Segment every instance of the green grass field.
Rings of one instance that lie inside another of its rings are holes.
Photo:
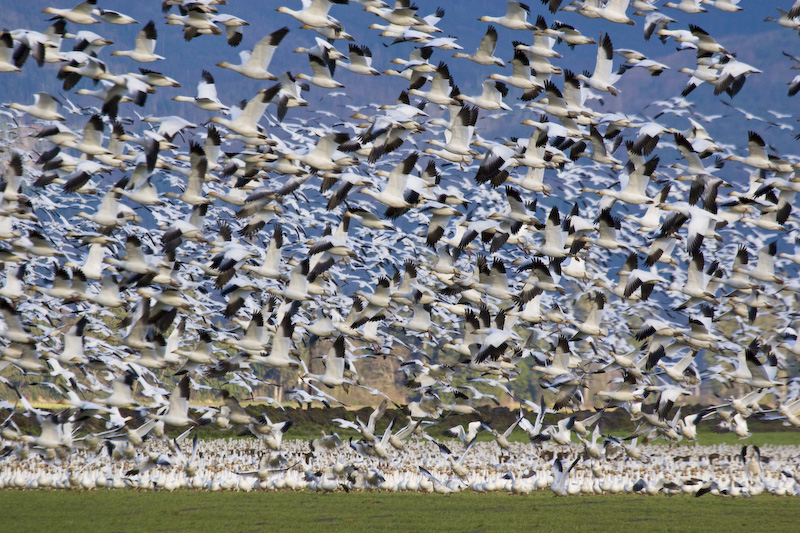
[[[189,531],[342,531],[606,531],[797,531],[798,503],[796,499],[767,496],[734,499],[714,497],[619,495],[557,498],[548,491],[525,496],[465,493],[446,496],[431,494],[264,492],[242,493],[94,491],[90,492],[43,491],[0,491],[0,531]]]

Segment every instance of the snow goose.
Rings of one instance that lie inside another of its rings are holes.
[[[180,83],[173,79],[163,74],[149,69],[139,68],[139,73],[130,73],[131,76],[141,80],[152,87],[180,87]]]
[[[682,308],[699,303],[698,300],[704,300],[713,304],[717,302],[714,295],[707,288],[711,276],[704,269],[705,264],[702,251],[698,251],[691,253],[691,259],[687,268],[687,278],[685,283],[682,287],[675,284],[671,285],[668,290],[676,290],[689,297],[688,301],[682,304]]]
[[[275,31],[263,38],[253,47],[252,51],[240,51],[241,64],[235,65],[225,61],[216,64],[218,67],[232,70],[252,79],[260,79],[277,80],[278,78],[269,72],[268,69],[274,55],[275,51],[280,43],[289,31],[286,26]]]
[[[451,128],[445,132],[445,143],[434,139],[427,142],[442,149],[436,150],[428,148],[423,152],[435,154],[450,161],[461,163],[469,162],[476,152],[470,148],[470,144],[473,134],[478,115],[478,109],[475,107],[463,105],[454,117]]]
[[[549,33],[557,38],[558,41],[567,43],[570,48],[574,48],[574,46],[592,44],[596,44],[596,40],[585,36],[572,26],[559,21],[555,21],[552,25]]]
[[[141,222],[141,218],[129,211],[128,207],[120,204],[119,201],[122,197],[121,193],[113,191],[113,188],[104,195],[99,208],[94,214],[81,211],[75,215],[90,221],[102,227],[102,231],[111,231],[114,227],[125,225],[129,220]]]
[[[345,354],[345,339],[344,335],[340,335],[334,342],[328,353],[324,358],[325,374],[318,374],[304,373],[298,379],[304,382],[311,380],[317,381],[331,389],[342,385],[346,391],[351,382],[344,377],[345,368],[347,364],[347,360]]]
[[[140,156],[141,160],[137,161],[133,172],[130,177],[119,181],[112,190],[121,194],[130,200],[142,205],[153,206],[162,206],[166,204],[161,199],[159,192],[151,180],[152,171],[147,171],[147,163],[143,161],[144,156]]]
[[[34,103],[31,105],[25,105],[14,102],[7,105],[10,109],[14,109],[25,112],[34,117],[43,120],[50,120],[65,121],[64,116],[57,112],[57,108],[58,100],[46,92],[41,92],[34,95]]]
[[[345,62],[341,60],[336,60],[335,64],[354,73],[364,75],[370,75],[377,76],[381,73],[371,66],[372,60],[372,53],[368,47],[349,44],[349,62]]]
[[[482,93],[476,97],[460,94],[455,97],[458,99],[470,103],[483,109],[492,110],[497,110],[501,109],[511,111],[510,107],[501,100],[508,94],[508,89],[504,83],[498,81],[484,80],[482,84]]]
[[[311,168],[313,172],[326,171],[341,171],[340,163],[347,165],[352,161],[350,158],[340,157],[335,160],[333,158],[339,146],[350,138],[346,133],[330,133],[317,139],[315,146],[307,154],[285,153],[284,157],[290,160],[296,161]]]
[[[133,398],[132,388],[138,377],[138,376],[133,370],[129,369],[121,377],[117,377],[112,383],[112,394],[105,398],[97,398],[93,401],[99,404],[106,405],[110,407],[123,408],[129,409],[139,405]]]
[[[524,418],[521,410],[519,415],[505,431],[501,433],[487,425],[485,427],[495,436],[495,440],[500,448],[502,450],[507,451],[511,449],[511,445],[508,439],[511,435],[511,434],[517,426]]]
[[[192,103],[197,108],[209,111],[227,111],[229,108],[220,101],[217,95],[217,91],[213,76],[207,70],[202,70],[201,79],[197,86],[197,96],[193,97],[182,95],[177,95],[171,99],[175,101],[186,102]]]
[[[504,67],[505,63],[500,59],[494,56],[498,37],[496,28],[490,25],[479,43],[477,50],[474,54],[469,54],[458,52],[453,55],[454,58],[465,58],[481,65],[495,65]]]
[[[96,9],[98,8],[92,10],[92,14],[100,18],[104,22],[111,24],[121,25],[134,24],[138,23],[136,20],[129,16],[117,11],[106,9]]]
[[[515,49],[514,56],[510,62],[512,69],[512,73],[510,76],[494,73],[489,76],[490,79],[501,81],[515,87],[527,90],[532,90],[541,89],[542,87],[536,80],[531,78],[531,70],[530,61],[523,51]]]
[[[748,64],[733,59],[726,56],[726,60],[719,72],[719,76],[715,84],[714,92],[715,96],[725,92],[731,97],[734,97],[741,89],[748,75],[762,73],[762,70]]]
[[[233,119],[228,119],[216,116],[211,118],[211,122],[219,124],[244,137],[251,139],[257,139],[265,143],[266,136],[261,130],[258,123],[266,110],[268,105],[277,95],[281,88],[281,84],[277,84],[268,89],[263,89],[259,90],[256,96],[249,101],[237,116],[233,112],[236,108],[232,110]]]
[[[341,27],[341,23],[332,17],[328,15],[328,13],[333,4],[347,4],[350,0],[302,0],[302,10],[293,10],[284,6],[277,7],[276,11],[292,16],[308,28]]]
[[[292,52],[297,53],[303,53],[313,55],[326,61],[329,60],[346,59],[347,57],[336,49],[333,45],[325,40],[315,37],[315,44],[312,48],[302,47],[297,48]]]
[[[566,242],[566,232],[562,230],[561,221],[557,206],[553,206],[545,223],[545,228],[544,241],[537,251],[539,254],[547,256],[553,259],[558,259],[567,257],[569,251],[565,248]]]
[[[597,6],[590,3],[586,2],[578,9],[578,13],[592,18],[599,17],[611,22],[630,25],[635,25],[635,22],[628,17],[626,13],[631,0],[611,0],[603,6]]]
[[[73,8],[69,9],[63,9],[51,7],[45,8],[42,12],[46,14],[50,14],[67,20],[76,24],[84,24],[84,25],[100,23],[102,21],[93,17],[92,12],[98,0],[87,0],[77,5]]]
[[[677,3],[673,2],[665,2],[664,7],[674,8],[689,14],[693,14],[704,13],[708,11],[701,6],[701,0],[681,0]]]
[[[310,269],[310,261],[307,257],[299,263],[291,272],[288,285],[283,290],[274,288],[268,289],[269,292],[283,297],[288,300],[297,301],[304,301],[312,299],[308,292],[308,277]]]
[[[13,58],[14,54],[14,42],[11,33],[5,30],[0,33],[0,72],[21,72],[21,68],[16,65]]]
[[[95,114],[90,117],[83,129],[83,136],[80,142],[75,148],[88,155],[95,156],[111,153],[102,145],[104,125],[103,118],[99,115]]]
[[[249,22],[230,14],[218,14],[211,17],[210,21],[215,24],[220,24],[225,27],[226,35],[226,40],[229,45],[233,47],[238,46],[241,42],[243,35],[241,27],[246,26],[250,26]]]
[[[200,34],[208,34],[219,35],[222,33],[218,26],[212,21],[208,13],[198,4],[189,4],[182,15],[178,15],[171,13],[166,16],[168,25],[174,25],[183,26],[184,30],[184,40],[189,41]]]
[[[534,31],[534,40],[532,45],[528,45],[520,43],[514,45],[516,50],[520,50],[526,53],[529,58],[537,57],[542,58],[561,58],[562,56],[552,48],[556,41],[555,32],[549,29],[544,19],[541,15],[537,17],[536,28]]]
[[[766,151],[766,144],[762,137],[757,133],[753,131],[748,131],[748,155],[744,157],[731,154],[724,157],[725,160],[736,161],[751,167],[766,170],[777,170],[776,164],[771,160]]]
[[[800,19],[798,19],[797,14],[792,14],[795,10],[794,8],[789,12],[780,8],[776,8],[781,16],[777,19],[773,17],[768,17],[763,20],[766,22],[776,22],[778,25],[792,29],[796,29],[800,28]]]
[[[613,47],[609,35],[605,34],[598,45],[597,59],[595,69],[592,75],[588,76],[587,74],[577,75],[575,79],[580,79],[590,87],[595,90],[603,92],[608,92],[614,96],[618,94],[618,89],[613,85],[621,76],[612,72],[613,68]]]
[[[208,240],[203,233],[203,227],[208,208],[208,203],[203,203],[195,205],[185,220],[178,220],[173,222],[164,232],[162,236],[162,245],[166,253],[173,251],[180,246],[184,239],[193,241],[206,242]]]
[[[494,23],[512,30],[534,30],[535,26],[527,21],[527,17],[530,11],[529,6],[523,3],[514,1],[507,1],[507,13],[501,17],[489,16],[482,16],[477,19],[486,22]]]
[[[756,267],[748,271],[741,269],[740,272],[744,273],[752,279],[766,283],[772,283],[783,284],[783,279],[775,274],[774,258],[777,252],[777,241],[772,241],[759,249],[757,256],[757,262]]]
[[[192,206],[212,203],[211,199],[203,192],[203,188],[206,178],[208,163],[202,148],[198,143],[190,141],[190,167],[187,178],[187,184],[180,195],[171,192],[165,193],[165,196],[172,197],[176,197],[182,201]]]
[[[167,425],[178,427],[184,427],[190,425],[196,425],[196,422],[188,416],[191,385],[189,374],[182,377],[169,397],[169,402],[165,411],[161,414],[149,414],[148,417],[154,420],[160,421]]]
[[[475,439],[479,432],[489,427],[479,420],[477,421],[470,422],[465,426],[455,426],[443,431],[443,434],[458,439],[466,446]]]
[[[451,97],[454,89],[448,67],[444,62],[440,62],[431,81],[431,87],[429,91],[422,91],[417,87],[411,88],[408,92],[409,95],[419,96],[437,105],[458,105],[458,101]],[[424,83],[424,77],[421,82],[418,86]]]
[[[360,432],[364,440],[369,442],[373,442],[377,440],[375,433],[377,421],[382,418],[388,405],[388,400],[384,399],[373,411],[369,416],[367,424],[365,424],[356,416],[356,423],[339,418],[330,421],[335,422],[343,428],[353,429]]]
[[[243,269],[253,272],[255,275],[272,279],[283,279],[283,273],[280,268],[281,256],[281,250],[283,246],[283,231],[281,226],[277,224],[274,229],[273,235],[264,254],[263,260],[258,267],[246,264],[242,266]]]
[[[388,7],[381,7],[371,4],[366,5],[365,11],[372,13],[392,24],[398,26],[416,26],[425,23],[416,13],[417,7],[406,2],[397,2],[394,8]]]
[[[417,196],[413,191],[405,189],[407,184],[410,172],[413,170],[418,158],[418,153],[414,152],[397,165],[389,174],[385,187],[379,192],[364,188],[360,192],[368,195],[387,207],[386,216],[390,218],[396,218],[406,212],[416,202],[414,197]]]
[[[710,212],[696,205],[692,206],[682,202],[662,203],[661,208],[668,211],[675,211],[664,219],[660,235],[665,237],[673,235],[688,219],[689,223],[688,232],[686,243],[686,249],[688,253],[693,254],[700,251],[705,238],[713,238],[721,241],[723,239],[716,233],[716,225],[718,221],[722,220],[720,216]]]
[[[703,52],[713,54],[718,54],[731,55],[723,46],[718,43],[704,30],[698,26],[691,24],[690,23],[689,28],[693,36],[697,39],[694,44],[697,46],[698,53]]]
[[[299,82],[287,71],[279,76],[279,90],[274,100],[278,107],[277,117],[279,122],[283,120],[289,108],[301,107],[308,106],[308,101],[303,98],[301,92],[309,90],[309,85],[304,82]]]
[[[553,464],[552,473],[553,471],[553,480],[550,486],[551,491],[558,496],[567,496],[569,492],[567,485],[569,481],[569,473],[576,465],[580,459],[580,457],[578,457],[565,469],[560,459],[556,458]]]
[[[650,204],[655,201],[647,195],[646,189],[652,175],[658,165],[659,161],[659,157],[653,157],[644,164],[637,167],[631,161],[626,165],[625,170],[620,176],[620,182],[623,187],[621,191],[616,191],[611,189],[597,190],[597,194],[608,196],[622,202],[637,205],[646,204]]]
[[[288,312],[281,321],[271,341],[271,348],[266,355],[251,356],[251,360],[276,368],[301,368],[303,363],[298,359],[292,355],[294,325],[292,321],[292,312]],[[296,305],[291,308],[296,309]]]
[[[111,53],[112,56],[123,56],[128,57],[137,62],[151,62],[165,59],[164,57],[154,53],[157,39],[157,31],[155,27],[154,21],[150,20],[136,36],[134,50],[116,50]]]
[[[341,88],[345,86],[332,78],[329,67],[324,60],[314,55],[309,54],[308,57],[312,70],[312,75],[308,75],[303,73],[299,73],[295,77],[299,79],[303,79],[319,87],[330,89]]]
[[[466,480],[469,475],[469,470],[463,464],[464,460],[476,441],[477,437],[473,437],[466,445],[460,457],[455,462],[452,458],[452,453],[447,447],[440,445],[439,447],[442,452],[447,454],[447,458],[452,472],[462,480]]]

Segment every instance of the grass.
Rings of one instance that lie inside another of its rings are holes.
[[[782,498],[766,495],[748,499],[728,499],[715,497],[616,495],[557,498],[547,491],[521,496],[502,494],[479,494],[468,492],[446,496],[431,494],[264,492],[240,493],[95,491],[89,492],[33,491],[0,491],[0,530],[18,533],[29,531],[221,531],[225,529],[240,531],[407,531],[579,531],[797,531],[797,501],[793,498]]]

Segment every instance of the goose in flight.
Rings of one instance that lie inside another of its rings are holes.
[[[17,65],[14,59],[15,52],[14,41],[10,32],[4,30],[0,32],[0,72],[22,72],[22,69]]]
[[[93,10],[98,0],[87,0],[70,9],[49,7],[45,8],[42,12],[46,14],[50,14],[76,24],[84,25],[101,23],[101,21],[93,17]]]
[[[364,440],[368,442],[375,442],[377,439],[375,433],[377,421],[382,418],[388,405],[388,400],[384,399],[378,407],[374,409],[369,418],[367,424],[364,424],[358,416],[355,423],[340,418],[332,419],[331,421],[336,423],[343,428],[353,429],[360,432]]]
[[[305,373],[298,378],[300,381],[313,380],[317,381],[329,388],[333,388],[344,385],[345,391],[350,381],[344,377],[345,368],[348,363],[345,353],[345,339],[344,335],[340,335],[334,342],[328,353],[324,358],[325,373],[320,375],[316,374]]]
[[[315,28],[341,28],[342,26],[340,22],[328,14],[331,7],[335,4],[347,4],[350,0],[302,0],[302,10],[293,10],[284,6],[277,7],[276,11],[290,15],[302,23],[304,27]]]
[[[444,62],[440,62],[434,73],[431,83],[431,87],[429,91],[422,91],[417,87],[423,85],[426,78],[421,78],[418,86],[412,87],[408,92],[409,95],[419,96],[434,104],[441,105],[459,105],[458,101],[451,97],[454,89],[452,83],[452,79],[448,67]]]
[[[260,140],[261,144],[265,142],[266,136],[262,131],[258,123],[265,112],[269,103],[276,97],[281,88],[281,84],[277,84],[268,89],[263,89],[259,90],[255,97],[248,101],[244,108],[239,111],[237,115],[234,111],[240,108],[234,108],[231,113],[232,119],[216,116],[211,118],[211,122],[219,124],[244,137],[250,139]]]
[[[482,84],[482,93],[476,97],[460,94],[455,97],[458,99],[467,102],[486,110],[501,110],[511,111],[511,107],[504,103],[502,99],[508,94],[508,89],[504,83],[498,81],[488,80],[484,80]]]
[[[589,2],[584,2],[582,6],[578,9],[578,13],[593,18],[602,18],[611,22],[630,25],[635,25],[635,22],[628,17],[626,13],[631,0],[610,0],[603,6],[595,5]]]
[[[476,438],[479,432],[487,428],[483,421],[478,420],[470,422],[466,425],[466,430],[464,426],[454,426],[444,431],[443,433],[448,436],[459,439],[465,446]]]
[[[344,68],[354,73],[364,75],[371,75],[375,76],[380,75],[380,72],[371,66],[372,62],[372,52],[365,46],[358,46],[350,43],[349,50],[349,62],[345,62],[341,60],[335,60],[335,65]]]
[[[155,54],[155,49],[157,38],[157,31],[155,27],[154,21],[150,20],[136,36],[134,50],[116,50],[111,53],[112,56],[123,56],[128,57],[135,61],[145,63],[152,62],[165,59],[165,57]]]
[[[506,14],[499,17],[485,15],[478,18],[479,21],[494,23],[509,29],[516,30],[536,30],[535,26],[527,21],[527,17],[530,12],[529,5],[515,1],[508,1]]]
[[[495,48],[496,50],[498,36],[496,28],[490,24],[485,34],[482,38],[475,53],[469,54],[458,52],[453,55],[454,58],[465,58],[481,65],[496,65],[501,67],[505,67],[505,63],[499,58],[494,56]]]
[[[596,63],[594,72],[589,76],[586,74],[577,75],[576,78],[581,80],[592,89],[603,92],[607,92],[616,97],[620,91],[613,84],[620,79],[621,75],[613,73],[613,55],[614,51],[609,35],[605,34],[601,39],[598,45],[598,49]]]
[[[202,6],[198,4],[191,4],[184,10],[185,14],[179,15],[171,13],[167,15],[167,25],[174,25],[183,26],[184,30],[184,40],[189,41],[199,35],[206,34],[220,35],[222,33],[218,26],[212,21],[210,16]]]
[[[559,458],[556,458],[553,464],[552,470],[553,476],[553,480],[550,485],[550,488],[553,493],[558,496],[566,496],[570,493],[567,485],[569,481],[569,474],[576,465],[580,459],[578,456],[566,469]]]
[[[228,69],[253,79],[262,80],[275,80],[279,79],[268,71],[271,62],[278,46],[289,31],[286,26],[275,31],[263,38],[255,45],[251,51],[242,51],[239,53],[241,62],[238,66],[225,61],[215,64],[219,67]]]
[[[34,103],[30,105],[25,105],[14,102],[7,104],[8,108],[22,111],[36,118],[43,120],[47,120],[65,121],[65,117],[57,112],[57,106],[60,102],[53,96],[45,92],[39,92],[34,95]]]
[[[134,24],[138,24],[138,21],[123,13],[108,9],[102,9],[96,8],[92,10],[92,14],[100,18],[104,22],[111,24],[121,25]]]
[[[215,83],[213,76],[207,71],[203,69],[200,81],[197,86],[197,96],[193,97],[182,95],[177,95],[171,99],[175,101],[186,102],[192,103],[197,108],[208,111],[226,111],[230,108],[225,105],[219,100]]]
[[[188,416],[189,408],[189,401],[191,386],[189,374],[187,374],[182,377],[169,397],[169,401],[165,411],[159,414],[148,414],[149,418],[162,422],[167,425],[178,427],[183,427],[198,424]]]
[[[312,75],[308,75],[304,73],[300,73],[295,76],[298,79],[303,79],[319,87],[330,89],[342,88],[345,86],[332,78],[331,75],[328,64],[326,64],[324,60],[314,55],[309,54],[308,57],[312,71]]]

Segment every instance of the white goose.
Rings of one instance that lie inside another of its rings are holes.
[[[507,13],[501,17],[489,16],[481,16],[478,20],[486,22],[494,23],[513,30],[534,30],[535,26],[527,21],[527,17],[529,13],[530,9],[527,5],[516,1],[507,1]]]
[[[590,76],[583,74],[575,76],[596,91],[608,92],[614,96],[618,96],[619,91],[613,84],[620,79],[621,75],[613,73],[613,47],[609,35],[605,34],[598,45],[597,58],[594,73]]]
[[[253,47],[252,51],[240,51],[241,64],[235,65],[225,61],[219,63],[215,66],[232,70],[250,78],[261,80],[265,79],[270,80],[275,80],[279,79],[268,71],[271,61],[278,46],[289,31],[287,26],[275,31],[263,38]]]
[[[136,36],[134,50],[116,50],[111,53],[112,56],[123,56],[128,57],[135,61],[146,63],[164,59],[166,58],[155,53],[155,48],[157,40],[157,31],[154,23],[151,19]]]

